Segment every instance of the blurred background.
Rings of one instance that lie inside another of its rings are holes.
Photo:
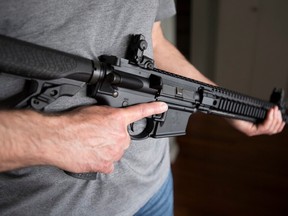
[[[259,216],[268,216],[288,215],[288,132],[287,125],[282,134],[271,136],[247,137],[230,127],[223,118],[201,114],[195,114],[190,118],[186,136],[171,139],[172,155],[173,156],[172,167],[174,176],[175,198],[175,216],[232,216]],[[177,46],[189,61],[205,75],[223,87],[263,99],[268,100],[274,87],[281,87],[288,91],[288,0],[198,0],[184,1],[176,0],[177,15],[171,19],[165,20],[162,24],[166,37]]]

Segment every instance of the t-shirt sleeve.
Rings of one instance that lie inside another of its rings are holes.
[[[159,21],[167,18],[172,16],[176,14],[176,9],[174,0],[159,0],[158,12],[157,13],[155,21]]]

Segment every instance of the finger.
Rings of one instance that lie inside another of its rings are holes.
[[[255,135],[266,134],[270,134],[272,130],[273,126],[274,128],[274,123],[275,117],[274,119],[275,109],[273,108],[269,110],[267,114],[266,118],[263,123],[262,123],[258,125],[257,126],[257,130],[255,131]]]
[[[279,119],[279,112],[278,107],[274,107],[273,110],[273,120],[271,124],[269,129],[269,133],[272,134],[276,133],[277,129],[278,131],[279,122],[282,122]]]
[[[274,109],[273,118],[273,122],[270,127],[270,131],[272,134],[277,133],[278,130],[282,122],[282,118],[281,113],[278,108],[279,107],[275,107]]]
[[[284,129],[285,123],[283,120],[281,111],[280,111],[278,107],[277,117],[278,121],[275,131],[277,132],[275,133],[279,133]]]
[[[125,110],[125,112],[123,112],[124,116],[123,116],[126,121],[127,125],[131,123],[135,122],[146,117],[156,114],[159,114],[167,111],[168,110],[168,106],[166,103],[162,102],[151,102],[153,103],[148,103],[136,105],[130,107],[124,108]]]
[[[280,112],[278,107],[277,106],[273,108],[273,112],[271,113],[273,113],[272,118],[273,116],[273,121],[270,122],[270,125],[268,125],[269,127],[267,131],[268,134],[273,134],[277,133],[282,130],[281,127],[282,129],[283,122],[281,112]]]
[[[282,122],[282,123],[278,130],[278,133],[282,132],[286,124],[284,123],[286,122]]]
[[[114,170],[114,165],[115,164],[112,163],[108,164],[102,167],[104,168],[100,169],[100,172],[107,174],[109,174],[113,172]]]
[[[281,114],[277,106],[275,108],[274,106],[273,112],[274,110],[273,117],[273,122],[271,124],[269,133],[272,134],[278,133],[276,132],[278,131],[280,124],[281,126],[282,118]]]

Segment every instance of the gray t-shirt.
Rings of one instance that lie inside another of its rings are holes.
[[[98,174],[96,180],[92,181],[79,180],[66,175],[63,171],[55,167],[43,166],[30,167],[0,174],[0,215],[110,215],[132,215],[147,202],[152,195],[159,189],[167,177],[170,167],[168,144],[168,139],[149,139],[141,141],[133,141],[121,160],[115,164],[115,171],[111,174]],[[0,34],[6,35],[61,50],[95,60],[100,54],[109,54],[124,57],[129,34],[144,34],[148,42],[149,46],[145,54],[152,57],[151,27],[155,21],[174,15],[175,9],[173,0],[127,0],[123,1],[109,0],[98,1],[86,0],[65,0],[0,0]],[[52,111],[57,111],[83,104],[94,104],[94,100],[85,96],[85,89],[72,98],[63,98],[48,108]],[[21,90],[22,86],[22,81],[0,75],[0,100]]]

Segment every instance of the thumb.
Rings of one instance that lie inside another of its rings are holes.
[[[166,103],[162,102],[153,102],[151,103],[145,103],[132,106],[125,108],[125,112],[123,112],[123,117],[126,121],[127,125],[129,124],[137,121],[144,118],[155,114],[159,114],[167,111],[168,110],[168,106]]]

